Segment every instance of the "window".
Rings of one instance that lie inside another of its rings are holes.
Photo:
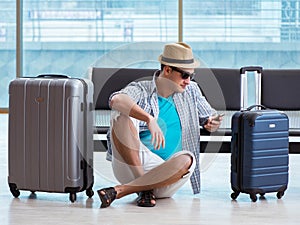
[[[191,44],[197,54],[207,67],[224,67],[237,68],[248,65],[260,65],[266,68],[299,68],[298,50],[296,51],[300,43],[299,22],[299,0],[279,0],[275,1],[267,0],[250,0],[246,1],[232,0],[219,1],[215,0],[206,0],[202,1],[192,0],[186,0],[183,6],[183,40]]]
[[[50,1],[24,0],[24,16],[23,20],[24,34],[24,75],[34,76],[41,73],[61,73],[76,77],[82,77],[86,76],[91,65],[102,66],[120,66],[120,61],[122,66],[137,66],[141,64],[140,60],[150,60],[157,59],[158,53],[161,49],[161,45],[157,46],[149,43],[160,43],[168,41],[176,41],[178,31],[177,0],[159,1],[116,0],[108,1],[75,0],[75,1]],[[148,51],[155,53],[155,58],[149,57]],[[167,12],[167,8],[171,8],[173,13]],[[130,62],[125,61],[132,58]],[[128,58],[129,54],[133,56]],[[132,43],[140,43],[135,45]]]
[[[183,35],[182,40],[190,44],[193,48],[197,57],[203,61],[202,66],[214,67],[237,68],[248,65],[260,65],[266,68],[299,68],[300,28],[300,0],[248,0],[244,1],[236,0],[156,0],[150,1],[128,0],[105,0],[101,1],[87,0],[0,0],[0,66],[1,70],[0,79],[0,108],[8,107],[8,83],[17,76],[35,76],[42,73],[66,74],[75,77],[87,77],[91,66],[106,67],[141,67],[158,68],[157,56],[161,53],[164,42],[174,42],[179,40],[178,31]],[[16,2],[23,2],[23,22],[17,26],[22,26],[23,32],[23,61],[22,74],[16,74]],[[182,2],[182,27],[178,27],[179,21],[179,2]]]
[[[16,77],[16,50],[15,52],[16,40],[16,6],[15,1],[7,0],[1,0],[0,3],[0,62],[0,108],[8,108],[8,90],[9,82]]]

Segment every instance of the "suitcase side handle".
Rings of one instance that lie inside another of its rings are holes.
[[[238,134],[236,131],[235,134],[234,132],[232,136],[231,147],[231,152],[232,156],[231,154],[232,166],[232,170],[235,172],[237,172],[239,167],[238,166],[238,161],[239,163],[238,156],[238,149],[240,149],[239,143],[239,139]]]
[[[41,78],[64,78],[62,79],[66,78],[70,78],[70,76],[61,74],[41,74],[36,77]]]
[[[256,107],[260,107],[260,108],[265,110],[268,108],[263,105],[257,104],[254,105],[252,105],[247,108],[246,111],[250,111],[254,108]]]
[[[261,66],[246,66],[241,68],[240,69],[240,74],[245,74],[246,71],[253,72],[257,71],[256,72],[261,74],[263,69]]]

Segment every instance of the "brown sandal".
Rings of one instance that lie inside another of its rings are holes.
[[[110,205],[116,198],[117,193],[114,187],[110,187],[108,188],[104,188],[97,191],[98,194],[102,203],[101,206],[101,208],[105,208],[109,206],[110,206]]]

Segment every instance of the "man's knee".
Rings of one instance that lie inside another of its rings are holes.
[[[112,132],[111,131],[112,137],[112,141],[117,149],[119,150],[125,148],[125,149],[129,148],[130,149],[139,150],[139,139],[137,130],[131,118],[130,117],[123,114],[119,114],[118,116],[113,118],[111,126]]]
[[[186,169],[189,170],[191,166],[193,163],[193,157],[191,155],[187,154],[184,154],[180,156],[184,159],[182,159],[184,163]]]
[[[131,122],[132,124],[132,122],[129,116],[125,115],[120,113],[121,114],[119,114],[113,118],[112,119],[112,128],[115,129],[121,128],[126,129],[127,127],[129,128]]]
[[[120,132],[125,133],[131,131],[131,134],[137,135],[137,128],[135,124],[133,123],[132,119],[128,116],[123,114],[119,114],[119,115],[112,118],[111,126],[112,130],[116,133]]]
[[[176,156],[173,158],[179,168],[183,170],[188,171],[191,167],[191,166],[193,163],[193,157],[191,155],[187,154],[181,154],[177,156]]]

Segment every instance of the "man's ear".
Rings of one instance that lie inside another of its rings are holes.
[[[164,68],[164,72],[166,76],[167,75],[168,76],[172,71],[171,67],[166,65]]]

